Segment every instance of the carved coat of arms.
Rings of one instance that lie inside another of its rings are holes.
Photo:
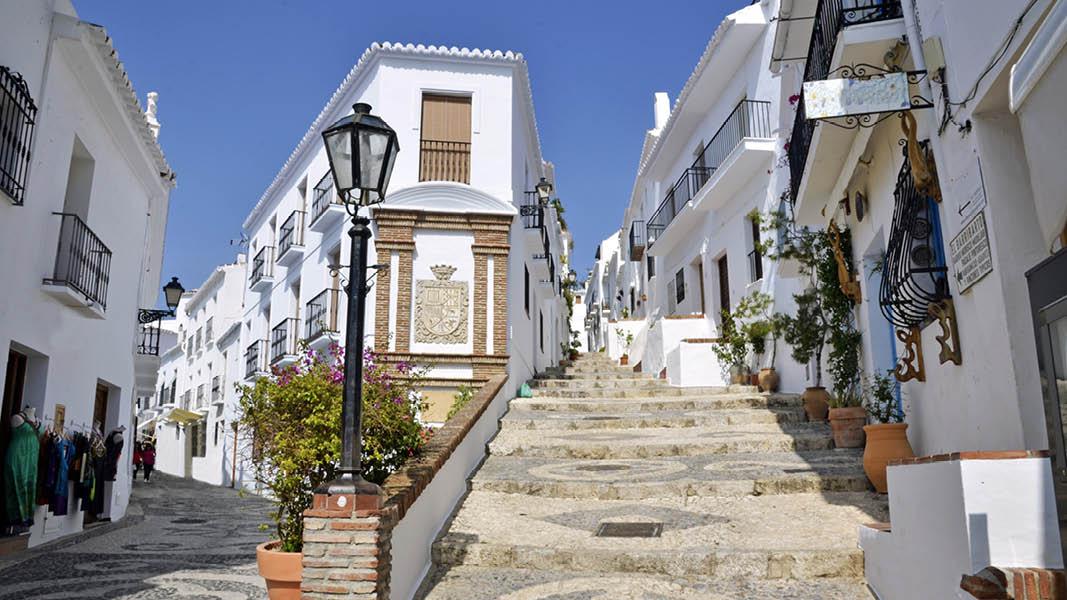
[[[416,280],[415,321],[416,325],[415,342],[450,344],[462,344],[467,342],[468,316],[468,282],[450,280],[457,268],[447,265],[435,265],[430,268],[436,280]]]

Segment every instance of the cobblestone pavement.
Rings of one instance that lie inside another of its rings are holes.
[[[86,533],[73,540],[64,540],[32,550],[17,558],[0,563],[0,600],[45,599],[146,599],[169,598],[239,600],[265,598],[265,590],[255,565],[255,546],[268,538],[270,531],[261,530],[261,524],[269,522],[270,503],[264,499],[213,486],[159,474],[148,484],[136,481],[127,518]]]

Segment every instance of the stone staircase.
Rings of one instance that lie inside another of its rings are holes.
[[[433,548],[434,569],[419,597],[435,600],[567,600],[611,598],[672,599],[776,598],[834,600],[872,598],[863,583],[863,556],[857,545],[857,524],[888,520],[884,499],[868,491],[859,451],[833,450],[829,428],[823,423],[806,423],[798,395],[762,394],[747,386],[678,389],[618,366],[600,354],[587,354],[566,367],[550,370],[531,382],[535,397],[513,399],[484,464],[470,482],[470,492]]]

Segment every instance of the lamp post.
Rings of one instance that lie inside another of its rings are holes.
[[[336,189],[353,221],[349,233],[351,238],[350,275],[348,282],[344,374],[341,420],[342,451],[339,477],[319,488],[316,492],[332,495],[343,494],[377,494],[379,487],[361,478],[362,361],[364,346],[364,321],[368,243],[371,237],[369,217],[359,215],[359,209],[377,204],[383,201],[399,147],[396,132],[381,118],[371,114],[370,104],[358,103],[353,106],[353,114],[339,120],[322,133]]]
[[[138,320],[140,324],[147,324],[161,319],[165,317],[171,317],[175,316],[177,307],[185,290],[176,277],[172,277],[170,281],[163,288],[167,310],[153,309],[139,309],[138,314]]]
[[[542,206],[546,206],[550,200],[550,196],[554,188],[553,187],[552,183],[548,182],[545,177],[541,177],[539,182],[536,184],[535,189],[539,202]]]

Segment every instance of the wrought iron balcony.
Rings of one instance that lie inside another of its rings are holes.
[[[252,261],[251,268],[250,285],[253,290],[257,289],[257,284],[262,283],[272,283],[274,272],[274,248],[271,246],[264,246],[256,255]]]
[[[465,183],[470,183],[470,165],[471,143],[463,142],[421,139],[420,144],[420,164],[419,181],[449,181]]]
[[[268,372],[266,363],[267,355],[267,340],[255,340],[246,350],[245,358],[246,364],[246,379],[251,379],[259,376],[264,375]]]
[[[137,355],[158,356],[159,352],[160,336],[160,328],[158,322],[145,324],[141,324],[141,337],[137,349]]]
[[[524,192],[524,202],[520,208],[520,214],[525,229],[544,228],[544,207],[538,202],[537,192]]]
[[[313,193],[312,210],[309,228],[316,231],[323,231],[345,214],[343,201],[334,190],[334,181],[331,173],[327,172],[315,187]]]
[[[52,213],[61,217],[60,231],[57,252],[52,277],[44,280],[45,285],[66,288],[75,292],[102,311],[106,309],[106,302],[112,253],[77,215],[69,213]]]
[[[223,403],[222,383],[220,377],[217,375],[212,377],[211,400],[213,404]]]
[[[0,65],[0,190],[6,194],[15,205],[23,205],[25,198],[25,188],[37,108],[30,94],[29,87],[19,73]]]
[[[338,310],[340,295],[340,289],[326,289],[307,303],[305,313],[305,338],[310,345],[314,345],[320,338],[329,334],[339,334],[338,319]]]
[[[645,245],[646,225],[644,221],[632,221],[629,235],[629,257],[631,261],[640,261],[644,255]]]
[[[721,166],[734,149],[746,138],[769,138],[771,134],[770,103],[766,101],[743,100],[735,107],[697,157],[691,166],[685,170],[667,193],[663,202],[646,224],[646,248],[651,248],[657,239],[666,229],[686,204],[691,201]]]
[[[294,317],[285,319],[273,328],[271,334],[271,364],[276,365],[283,362],[289,362],[296,359],[297,353],[297,343],[299,335],[299,319]]]
[[[848,26],[902,18],[903,14],[900,0],[832,0],[819,0],[815,13],[803,78],[803,82],[823,80],[829,75],[838,38],[841,31]],[[787,152],[790,166],[791,190],[794,202],[801,183],[816,123],[806,119],[804,102],[802,93],[797,105],[795,118]]]
[[[278,254],[278,262],[285,264],[293,257],[302,253],[304,246],[304,225],[306,212],[297,210],[299,211],[293,211],[279,229]]]

